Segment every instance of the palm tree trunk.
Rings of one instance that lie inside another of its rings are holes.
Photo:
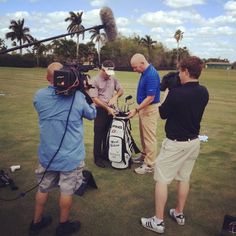
[[[20,53],[22,56],[22,48],[20,48]],[[20,40],[20,46],[22,46],[22,40]]]
[[[151,61],[151,49],[149,45],[148,47],[148,51],[149,61]]]
[[[99,66],[101,62],[100,53],[100,41],[98,41],[98,50],[97,48],[98,52],[98,60]]]
[[[36,54],[37,66],[38,68],[39,66],[39,53],[37,52]]]
[[[179,62],[179,42],[177,42],[177,65]]]
[[[76,60],[78,63],[79,51],[79,34],[77,37],[76,53]]]

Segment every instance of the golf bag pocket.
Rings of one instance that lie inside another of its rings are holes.
[[[111,125],[110,129],[108,133],[107,140],[108,158],[111,162],[111,166],[117,169],[123,169],[127,168],[131,166],[131,154],[132,156],[131,143],[132,141],[130,137],[130,127],[128,124],[128,119],[124,119],[114,118]]]
[[[122,138],[118,137],[110,136],[109,141],[109,149],[108,153],[109,159],[111,162],[121,162],[122,160]]]

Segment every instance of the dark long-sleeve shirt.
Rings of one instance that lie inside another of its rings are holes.
[[[204,110],[207,104],[209,99],[209,95],[207,90],[204,86],[200,86],[198,82],[189,82],[181,86],[170,90],[168,96],[164,102],[159,108],[160,115],[162,119],[167,119],[165,125],[166,137],[173,140],[185,140],[194,138],[198,136],[200,129],[200,124]]]

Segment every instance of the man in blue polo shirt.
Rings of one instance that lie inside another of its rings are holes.
[[[157,154],[156,141],[156,133],[158,113],[158,109],[157,105],[160,100],[160,79],[159,75],[157,71],[153,66],[154,65],[149,64],[144,55],[140,54],[135,54],[131,59],[131,65],[134,71],[141,73],[137,91],[137,102],[138,106],[134,109],[129,112],[129,118],[131,118],[137,114],[139,115],[139,120],[140,134],[142,149],[141,156],[133,159],[133,163],[141,163],[143,164],[139,167],[134,170],[138,174],[144,174],[149,172],[153,172],[153,168],[156,158]]]

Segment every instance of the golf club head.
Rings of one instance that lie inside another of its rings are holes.
[[[125,102],[128,102],[126,101],[132,99],[132,95],[129,95],[125,97]]]

